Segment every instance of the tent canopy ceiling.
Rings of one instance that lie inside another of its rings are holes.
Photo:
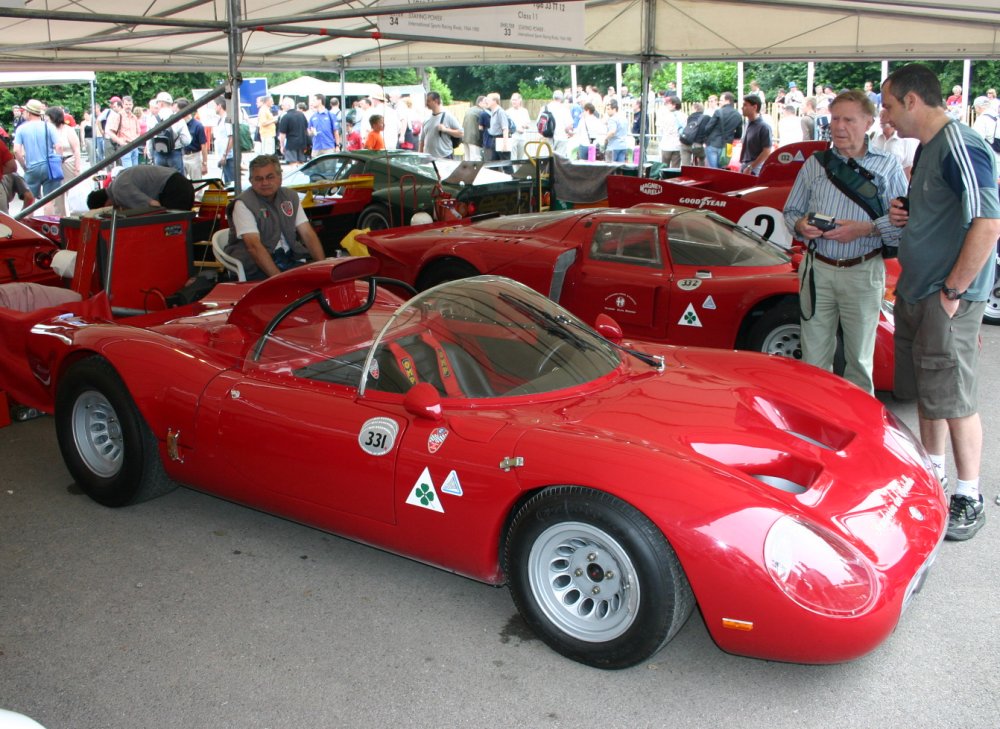
[[[240,28],[241,73],[461,65],[721,60],[834,60],[930,58],[994,58],[1000,55],[1000,10],[994,0],[569,0],[566,4],[583,4],[583,43],[564,51],[549,44],[505,43],[498,26],[494,41],[463,40],[454,34],[403,35],[384,22],[378,35],[379,19],[414,7],[403,0],[363,0],[363,6],[341,1],[286,0],[148,0],[141,15],[127,15],[118,0],[26,0],[22,8],[0,7],[0,69],[115,69],[222,70],[229,67],[229,7],[240,8],[233,24]],[[421,14],[460,7],[486,13],[511,0],[420,2]]]

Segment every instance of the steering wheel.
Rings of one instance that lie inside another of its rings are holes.
[[[548,372],[553,361],[559,353],[571,346],[565,341],[560,340],[553,348],[546,352],[536,367],[534,375],[535,378],[540,377]],[[555,370],[555,367],[550,368]]]

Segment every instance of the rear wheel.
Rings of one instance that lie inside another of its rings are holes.
[[[445,282],[471,277],[479,275],[479,271],[473,266],[465,261],[454,259],[437,261],[429,265],[419,276],[417,282],[417,289],[422,291]]]
[[[117,507],[150,499],[168,492],[177,486],[166,476],[159,452],[158,443],[136,407],[124,384],[110,363],[99,357],[92,357],[75,363],[59,383],[56,400],[55,417],[59,446],[69,472],[85,492],[96,501],[106,506]]]
[[[688,618],[694,607],[693,593],[677,557],[659,529],[637,509],[608,494],[584,488],[563,486],[545,490],[528,501],[515,516],[506,543],[505,565],[513,600],[527,624],[554,650],[581,663],[605,669],[624,669],[648,659],[673,637]]]

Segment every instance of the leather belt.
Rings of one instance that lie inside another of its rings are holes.
[[[840,268],[852,267],[871,259],[881,254],[881,248],[873,250],[862,256],[848,259],[832,259],[813,251],[813,254],[815,258],[829,265]]]

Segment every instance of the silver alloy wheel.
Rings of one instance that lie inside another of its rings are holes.
[[[101,393],[95,390],[87,390],[78,397],[73,405],[71,421],[74,443],[79,454],[85,465],[96,475],[103,478],[110,478],[118,474],[123,464],[123,437],[117,413],[107,398]]]
[[[589,642],[607,642],[624,634],[636,620],[641,594],[636,572],[631,559],[621,544],[606,532],[592,525],[579,522],[562,522],[544,530],[534,542],[528,555],[527,574],[535,601],[553,626],[573,638]]]
[[[797,323],[788,323],[776,327],[767,334],[761,345],[761,352],[802,360],[801,344],[801,325]]]

